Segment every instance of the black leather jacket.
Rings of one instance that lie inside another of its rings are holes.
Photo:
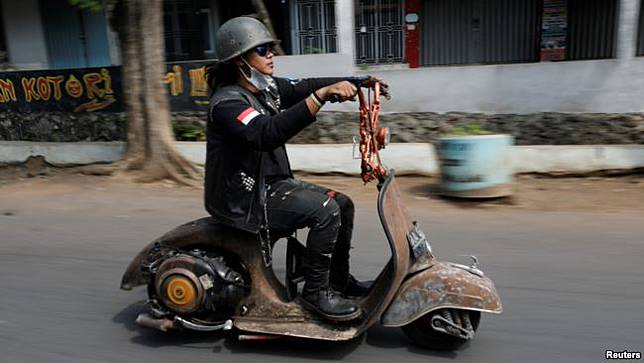
[[[262,167],[262,161],[270,151],[280,148],[291,138],[315,120],[306,106],[305,99],[314,91],[320,88],[346,79],[347,78],[316,78],[293,81],[275,77],[275,88],[272,93],[254,94],[237,85],[219,87],[211,97],[207,128],[207,151],[205,183],[205,208],[218,222],[256,234],[265,223],[264,209],[266,189],[265,176]]]

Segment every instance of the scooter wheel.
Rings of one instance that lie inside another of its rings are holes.
[[[413,343],[424,348],[435,350],[452,351],[461,348],[468,340],[441,332],[434,330],[431,325],[432,317],[440,312],[436,311],[428,314],[402,327],[402,330]],[[477,311],[467,311],[470,315],[470,320],[474,331],[476,331],[479,325],[481,313]]]

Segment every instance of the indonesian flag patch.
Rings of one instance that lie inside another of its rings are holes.
[[[256,117],[260,115],[258,111],[251,107],[249,107],[237,116],[237,120],[243,124],[246,125]]]

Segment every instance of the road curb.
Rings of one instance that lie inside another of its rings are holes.
[[[535,146],[513,146],[508,159],[515,173],[567,173],[580,174],[606,170],[624,170],[644,168],[644,145],[539,145]],[[90,142],[68,143],[11,141],[0,141],[0,164],[21,164],[31,157],[42,156],[48,163],[59,166],[68,166],[101,163],[110,163],[120,159],[125,150],[125,142]],[[331,173],[360,174],[360,161],[353,158],[354,150],[353,144],[288,144],[287,148],[293,170],[312,173]],[[432,175],[438,173],[439,167],[436,150],[431,143],[394,143],[381,152],[383,162],[390,168],[395,168],[398,174],[409,174]],[[206,152],[206,142],[176,142],[177,149],[190,160],[200,165],[204,164]]]

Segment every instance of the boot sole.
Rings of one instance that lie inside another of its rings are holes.
[[[314,305],[302,298],[300,296],[298,299],[301,305],[304,307],[329,320],[336,321],[348,321],[353,320],[361,316],[362,312],[360,308],[353,313],[344,315],[333,315],[326,313],[322,311]]]

